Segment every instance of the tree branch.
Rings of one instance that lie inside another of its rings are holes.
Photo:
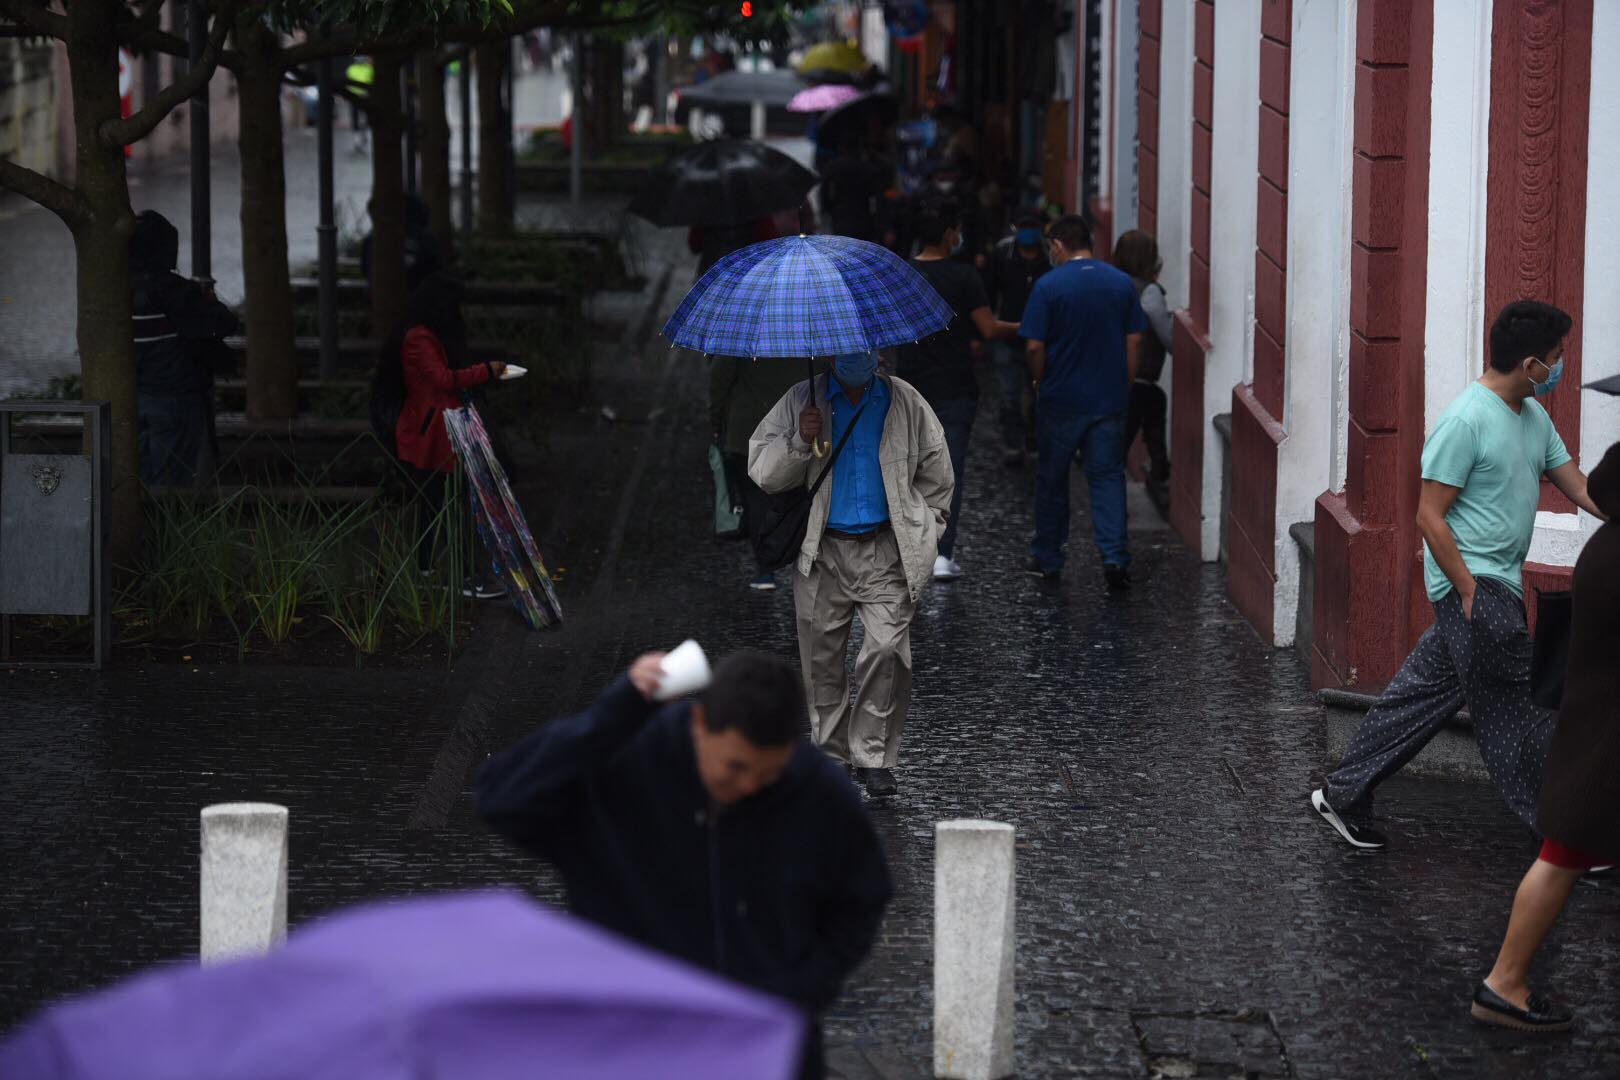
[[[68,19],[65,15],[48,10],[44,5],[26,0],[0,0],[0,14],[14,22],[32,28],[42,35],[65,41],[69,33]]]
[[[78,192],[44,175],[0,157],[0,185],[21,195],[55,214],[66,224],[73,228],[84,217],[86,210]]]
[[[219,62],[225,39],[234,21],[240,0],[224,0],[216,10],[206,45],[197,64],[192,65],[186,73],[161,92],[138,112],[127,118],[103,121],[96,134],[105,146],[120,147],[136,142],[155,128],[175,107],[207,86]]]

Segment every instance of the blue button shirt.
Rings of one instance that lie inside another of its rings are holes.
[[[836,447],[858,409],[865,405],[855,429],[837,459],[831,479],[831,499],[827,527],[841,532],[862,533],[871,531],[889,520],[889,511],[881,471],[879,451],[890,400],[890,390],[881,378],[875,378],[863,395],[860,404],[851,402],[839,380],[829,375],[830,388],[828,401],[832,414],[831,444]]]

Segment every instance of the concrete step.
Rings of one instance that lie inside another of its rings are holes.
[[[1403,770],[1408,774],[1450,781],[1489,783],[1489,777],[1478,750],[1467,708],[1459,711]],[[1345,752],[1356,730],[1383,690],[1383,686],[1364,686],[1322,689],[1317,696],[1324,708],[1324,727],[1329,767],[1336,765]]]

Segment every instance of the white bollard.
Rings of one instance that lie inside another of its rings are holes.
[[[201,959],[204,963],[239,955],[265,952],[285,938],[288,854],[288,810],[281,805],[243,802],[211,805],[201,811]]]
[[[934,951],[934,1075],[941,1080],[996,1080],[1014,1073],[1015,831],[1011,825],[983,820],[957,820],[936,823]]]

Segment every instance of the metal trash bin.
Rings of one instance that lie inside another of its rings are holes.
[[[110,404],[106,402],[0,401],[0,666],[103,667],[109,655],[111,635],[108,573],[106,565],[110,463]],[[92,618],[93,654],[85,660],[30,659],[13,655],[13,615],[60,615]],[[24,416],[39,418],[27,424],[18,423]],[[76,432],[70,423],[75,417],[80,422]]]

